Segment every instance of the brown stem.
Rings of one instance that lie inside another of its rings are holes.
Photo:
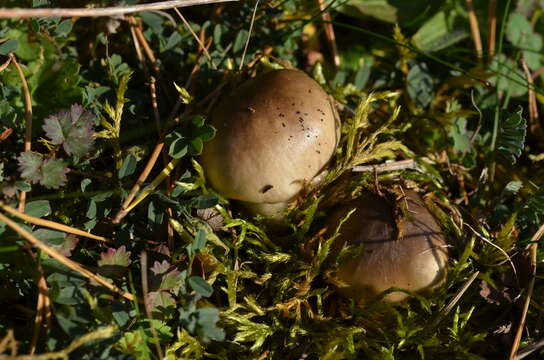
[[[483,53],[481,39],[478,22],[474,9],[472,0],[465,0],[467,6],[470,26],[473,40],[478,58],[481,59]]]
[[[169,9],[177,7],[185,7],[197,5],[210,4],[236,1],[238,0],[170,0],[146,4],[142,4],[129,6],[122,6],[99,8],[42,8],[28,9],[16,8],[10,9],[4,8],[0,8],[0,18],[24,18],[47,17],[94,17],[119,16],[137,12],[146,11]]]
[[[23,87],[24,96],[25,100],[25,126],[24,151],[26,152],[31,150],[32,126],[32,104],[31,97],[27,82],[23,72],[14,54],[10,52],[9,56],[11,59],[11,63],[15,66]],[[20,212],[24,212],[26,199],[26,192],[22,191],[20,195],[18,208]]]
[[[494,56],[495,52],[496,34],[496,0],[489,0],[488,9],[488,53],[490,58]]]

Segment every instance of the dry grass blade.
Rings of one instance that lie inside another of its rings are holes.
[[[9,57],[16,68],[19,77],[22,84],[25,102],[25,130],[24,147],[24,151],[26,152],[31,150],[32,122],[32,102],[28,84],[25,77],[21,67],[18,62],[14,54],[10,53]],[[26,191],[21,191],[19,199],[19,205],[18,207],[19,211],[24,211],[25,207],[26,195]]]
[[[31,223],[35,225],[42,226],[54,229],[60,231],[100,241],[109,242],[113,242],[110,239],[92,234],[66,225],[32,216],[28,215],[17,210],[7,205],[0,201],[0,208],[5,211],[26,222]]]
[[[383,164],[375,165],[370,165],[354,166],[352,169],[353,172],[378,172],[378,173],[382,172],[395,171],[409,169],[421,169],[419,165],[412,159],[407,159],[409,160],[404,160],[389,162]]]
[[[537,103],[534,86],[534,81],[526,62],[525,59],[521,59],[521,64],[527,79],[528,94],[528,98],[529,118],[530,123],[529,127],[534,136],[544,137],[544,132],[540,126],[540,122]]]
[[[46,353],[38,355],[24,355],[14,356],[0,355],[0,360],[41,360],[64,359],[69,359],[69,354],[78,348],[90,342],[98,340],[110,338],[114,335],[117,330],[116,326],[109,326],[94,331],[84,335],[77,339],[71,342],[69,346],[63,350],[56,352]]]
[[[488,9],[488,56],[493,57],[495,53],[496,31],[496,0],[489,0]]]
[[[465,0],[467,7],[471,32],[475,48],[478,58],[481,59],[483,55],[482,45],[478,22],[474,9],[472,0]]]
[[[117,224],[128,214],[128,208],[134,198],[149,175],[157,160],[164,146],[164,142],[159,142],[155,147],[153,151],[148,160],[144,169],[139,176],[136,182],[133,186],[131,190],[124,201],[120,209],[112,221],[112,223]]]
[[[239,68],[240,71],[243,67],[245,59],[245,57],[248,47],[251,36],[256,15],[257,7],[258,9],[259,0],[257,0],[254,8],[250,24],[250,26],[247,40],[246,41]]]
[[[509,359],[514,360],[517,358],[516,354],[517,354],[520,344],[525,324],[527,314],[532,294],[533,294],[536,276],[537,260],[536,261],[537,256],[538,242],[544,234],[544,224],[542,224],[538,230],[531,239],[531,243],[528,248],[531,260],[531,277],[527,292],[527,295],[524,304],[522,314],[520,320],[513,343],[511,350]]]
[[[188,29],[199,45],[201,50],[203,51],[211,65],[212,69],[217,69],[217,68],[207,48],[203,43],[199,37],[194,31],[189,23],[177,8],[173,8],[182,21],[187,29]]]
[[[435,328],[449,313],[453,308],[459,301],[464,294],[477,277],[479,275],[479,271],[477,271],[471,275],[471,276],[463,285],[457,292],[447,305],[442,309],[433,322],[428,327],[429,330]]]
[[[38,266],[39,275],[38,284],[39,293],[37,301],[36,317],[35,318],[33,332],[30,349],[30,354],[34,354],[35,352],[39,336],[40,330],[45,319],[46,327],[50,327],[51,319],[51,302],[48,293],[48,288],[42,268]]]
[[[132,301],[136,298],[131,294],[126,292],[112,284],[106,279],[91,272],[78,263],[66,257],[39,240],[16,223],[4,215],[0,213],[0,221],[6,223],[9,227],[34,246],[43,251],[51,257],[73,270],[79,273],[85,277],[94,281],[127,299]]]
[[[333,57],[333,61],[336,67],[340,67],[340,58],[338,54],[334,29],[332,22],[332,18],[329,11],[326,9],[330,6],[326,5],[324,0],[318,0],[324,27],[326,37]]]
[[[47,17],[92,17],[119,16],[137,12],[169,9],[177,7],[181,7],[237,1],[238,0],[171,0],[146,4],[142,4],[129,6],[120,6],[100,8],[41,8],[31,9],[13,8],[15,9],[0,8],[0,18],[24,18]]]
[[[543,347],[544,347],[544,339],[542,339],[538,341],[527,346],[519,351],[515,359],[520,360],[526,357]]]

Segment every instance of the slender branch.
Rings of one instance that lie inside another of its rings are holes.
[[[69,346],[63,350],[55,352],[46,353],[37,355],[18,355],[8,356],[0,354],[0,360],[42,360],[65,359],[69,358],[69,354],[78,348],[92,341],[110,338],[119,330],[114,326],[109,326],[90,332],[71,342]]]
[[[240,71],[243,67],[245,59],[245,55],[246,55],[251,35],[252,31],[253,31],[253,27],[256,15],[256,12],[259,4],[259,0],[256,0],[256,1],[252,16],[249,30],[248,37],[245,44],[244,49],[239,67]]]
[[[10,52],[9,57],[11,58],[11,62],[15,67],[19,76],[20,80],[22,84],[25,102],[25,130],[24,147],[24,151],[26,152],[31,150],[32,124],[32,104],[31,97],[28,85],[22,69],[19,64],[14,54]],[[22,212],[25,208],[26,196],[26,192],[22,191],[19,198],[19,204],[18,209]]]
[[[30,9],[16,8],[10,9],[4,8],[0,8],[0,18],[24,18],[47,17],[92,17],[119,16],[136,12],[169,9],[177,7],[185,7],[199,5],[219,3],[236,1],[238,0],[171,0],[169,1],[162,1],[153,3],[128,6],[122,6],[99,8],[40,8]]]
[[[527,346],[519,351],[516,357],[516,360],[520,360],[543,347],[544,347],[544,339],[542,339],[538,341]]]
[[[338,67],[340,66],[340,58],[338,54],[338,50],[337,48],[335,34],[332,21],[332,18],[328,10],[329,6],[325,4],[324,0],[318,0],[322,18],[324,22],[323,24],[325,32],[326,37],[329,45],[335,66]]]
[[[382,164],[374,165],[358,166],[354,166],[352,169],[353,172],[380,172],[395,171],[407,169],[420,169],[419,165],[412,159],[396,161]]]
[[[134,295],[123,290],[112,284],[106,279],[99,275],[93,273],[85,268],[80,264],[68,258],[39,240],[15,222],[0,212],[0,221],[4,222],[13,230],[30,243],[47,254],[54,259],[85,277],[99,284],[131,301],[135,299]]]
[[[474,43],[478,58],[481,59],[483,54],[481,38],[479,28],[478,21],[474,9],[473,5],[472,0],[465,0],[467,6],[472,37]]]
[[[496,32],[496,0],[489,0],[488,9],[488,55],[490,58],[494,56],[495,52]]]
[[[544,234],[544,224],[542,224],[538,230],[533,236],[531,240],[531,243],[528,248],[530,257],[531,277],[527,293],[525,300],[521,317],[512,346],[509,358],[511,360],[516,360],[517,356],[516,355],[518,351],[525,326],[526,317],[528,310],[530,302],[534,289],[535,281],[536,277],[537,259],[538,242]]]
[[[17,210],[7,205],[0,201],[0,208],[8,213],[9,213],[24,221],[31,223],[35,225],[42,226],[54,229],[60,231],[89,238],[100,241],[111,242],[111,240],[104,237],[91,234],[86,232],[66,225],[51,221],[28,215]]]
[[[216,65],[213,60],[208,50],[201,40],[194,31],[189,23],[182,14],[177,8],[173,8],[182,21],[186,27],[195,39],[206,56],[211,65],[212,69],[215,70],[217,69]]]

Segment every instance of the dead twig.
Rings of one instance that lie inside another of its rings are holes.
[[[488,9],[488,54],[489,58],[493,57],[495,52],[496,32],[496,0],[489,0]]]
[[[520,360],[543,347],[544,347],[544,339],[542,339],[529,345],[519,351],[516,356],[515,360]]]
[[[325,33],[330,49],[331,53],[333,57],[333,61],[336,67],[340,67],[340,57],[339,57],[336,43],[335,34],[332,22],[332,18],[328,9],[329,6],[325,4],[325,0],[318,0],[324,27]]]
[[[34,324],[32,340],[31,339],[30,353],[31,355],[35,353],[36,348],[39,336],[40,330],[45,319],[46,328],[50,327],[51,319],[51,302],[48,293],[48,288],[43,271],[42,267],[38,266],[39,277],[38,282],[39,295],[37,300],[36,313]]]
[[[25,103],[25,126],[24,151],[26,152],[31,150],[32,124],[32,102],[30,93],[27,82],[21,67],[18,62],[14,54],[10,52],[9,57],[11,58],[11,62],[15,67],[19,76],[23,88]],[[18,207],[19,211],[23,212],[25,208],[26,196],[26,191],[21,191],[19,199],[19,203]]]
[[[540,136],[540,137],[544,136],[544,133],[540,125],[539,120],[537,101],[534,89],[534,82],[529,69],[525,60],[521,59],[520,61],[525,74],[527,79],[528,93],[528,99],[529,117],[530,125],[529,127],[533,135]]]
[[[115,293],[131,301],[135,300],[135,296],[123,290],[112,284],[106,279],[99,275],[93,273],[85,268],[80,264],[68,258],[39,240],[16,223],[0,212],[0,221],[4,222],[13,230],[30,243],[47,254],[54,259],[85,277],[101,285]]]
[[[533,294],[536,276],[537,262],[537,256],[538,242],[544,234],[544,224],[542,224],[538,230],[533,236],[531,240],[531,243],[528,247],[530,258],[531,273],[531,277],[526,296],[522,312],[519,323],[514,340],[512,346],[509,358],[511,360],[516,360],[517,356],[516,355],[518,351],[525,326],[526,317],[528,310],[532,294]]]
[[[428,327],[429,330],[434,328],[442,321],[458,302],[474,281],[477,277],[479,275],[479,271],[477,271],[471,275],[471,276],[463,285],[457,292],[447,305],[441,310],[433,322]]]
[[[353,172],[376,172],[376,173],[401,170],[410,169],[421,170],[420,166],[412,159],[404,160],[383,163],[385,164],[374,165],[354,166],[352,169]]]
[[[28,9],[16,8],[10,9],[4,8],[0,8],[0,18],[24,18],[47,17],[91,17],[120,16],[136,12],[169,9],[177,7],[185,7],[199,5],[219,3],[236,1],[238,0],[171,0],[169,1],[162,1],[153,3],[128,6],[121,6],[98,8],[42,8]]]
[[[471,32],[474,44],[478,59],[481,59],[483,54],[481,38],[478,22],[474,9],[472,0],[465,0],[467,7]]]
[[[243,67],[245,59],[245,57],[248,47],[254,23],[259,2],[259,0],[257,0],[254,8],[250,24],[250,26],[247,40],[246,41],[239,68],[240,71]]]
[[[117,331],[117,327],[113,326],[109,326],[91,332],[84,335],[79,338],[72,341],[68,347],[60,351],[47,353],[36,355],[3,355],[0,354],[0,360],[42,360],[65,359],[69,359],[69,354],[78,348],[90,342],[108,338],[111,338]],[[15,344],[16,342],[12,332],[7,335],[14,339],[10,340]]]
[[[217,68],[207,48],[203,43],[199,37],[194,31],[189,23],[177,8],[173,8],[182,21],[186,27],[195,39],[199,45],[201,50],[203,51],[211,65],[211,68],[214,70],[218,69]]]
[[[24,221],[36,225],[51,228],[63,232],[69,233],[80,236],[85,237],[99,241],[107,242],[111,242],[111,240],[107,238],[89,233],[66,225],[32,216],[28,215],[17,210],[7,205],[0,201],[0,208],[6,212],[11,214]]]

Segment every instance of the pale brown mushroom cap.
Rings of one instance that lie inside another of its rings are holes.
[[[276,70],[261,75],[244,84],[230,95],[222,100],[212,113],[210,122],[217,130],[216,137],[205,146],[201,159],[208,181],[214,189],[227,198],[254,203],[275,203],[286,202],[291,199],[322,170],[334,153],[337,141],[337,133],[334,110],[325,91],[312,79],[302,71],[294,70]]]
[[[364,244],[362,256],[358,259],[349,261],[340,267],[338,273],[339,278],[351,286],[341,290],[347,295],[357,299],[369,299],[392,287],[398,287],[414,292],[419,292],[432,289],[442,284],[445,279],[448,256],[446,240],[437,222],[425,206],[417,193],[406,190],[408,210],[412,216],[402,220],[403,235],[397,240],[397,230],[392,206],[385,200],[375,195],[367,194],[353,202],[348,208],[356,210],[341,228],[337,243],[337,247],[345,242],[354,245]],[[408,294],[401,292],[394,292],[385,296],[384,301],[397,302],[406,298]]]

